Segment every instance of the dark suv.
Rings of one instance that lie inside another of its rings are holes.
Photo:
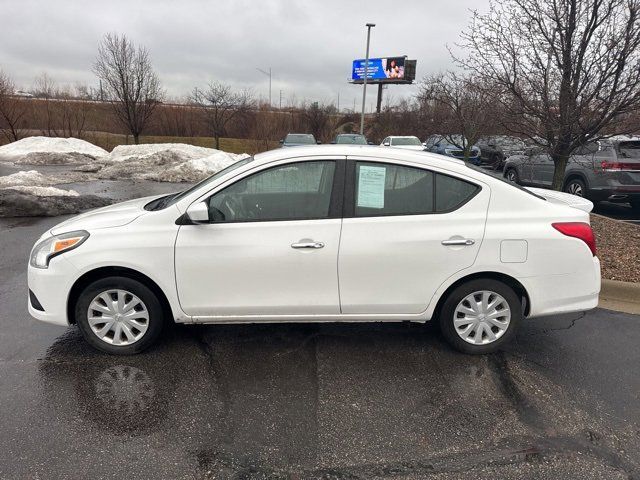
[[[611,202],[630,203],[634,210],[640,211],[640,139],[615,138],[586,144],[571,155],[567,165],[563,187],[563,191],[585,197],[595,202],[607,200]],[[507,179],[523,185],[551,187],[554,171],[554,163],[549,155],[537,148],[529,148],[524,154],[510,157],[506,160],[504,175]]]

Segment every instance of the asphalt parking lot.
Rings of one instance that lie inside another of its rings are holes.
[[[0,326],[0,478],[185,478],[349,478],[550,478],[640,478],[640,317],[603,310],[526,322],[515,340],[504,352],[489,356],[465,356],[450,350],[433,326],[401,324],[194,326],[170,328],[159,346],[136,357],[112,357],[92,351],[74,328],[60,328],[37,323],[26,313],[26,261],[31,244],[46,229],[64,218],[0,220]]]

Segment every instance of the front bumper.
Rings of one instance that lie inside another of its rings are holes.
[[[62,254],[50,260],[49,268],[45,269],[36,268],[29,265],[28,270],[28,287],[40,304],[40,310],[33,305],[30,296],[27,297],[29,314],[36,319],[48,323],[64,326],[70,325],[67,313],[67,304],[71,288],[79,273],[77,269]]]

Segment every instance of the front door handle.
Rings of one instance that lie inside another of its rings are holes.
[[[300,242],[291,244],[291,247],[295,249],[319,249],[324,247],[326,245],[322,242],[318,242],[311,241],[307,242]]]
[[[471,239],[466,239],[462,238],[464,239],[455,239],[443,240],[440,244],[447,246],[468,246],[472,245],[476,242],[475,241]]]

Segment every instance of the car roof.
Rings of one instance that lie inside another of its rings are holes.
[[[315,145],[303,146],[295,149],[277,149],[258,154],[254,156],[253,166],[280,160],[318,156],[352,156],[394,160],[422,163],[427,166],[431,166],[449,169],[450,166],[461,173],[466,173],[473,171],[466,167],[465,163],[458,159],[428,152],[422,152],[399,149],[382,148],[378,146],[342,144]]]
[[[411,135],[390,135],[389,138],[418,138],[417,136]]]

